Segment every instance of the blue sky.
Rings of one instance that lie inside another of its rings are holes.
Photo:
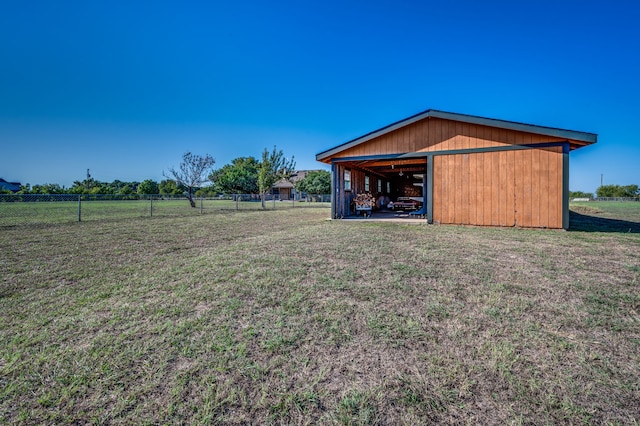
[[[299,169],[322,168],[314,154],[429,108],[599,134],[598,144],[571,152],[570,189],[594,192],[603,177],[604,184],[639,184],[640,139],[636,128],[640,118],[640,3],[624,1],[399,1],[175,1],[50,1],[4,0],[0,5],[0,178],[32,184],[57,183],[67,186],[85,177],[87,167],[95,179],[109,181],[163,180],[162,172],[178,164],[185,151],[214,156],[218,168],[241,156],[260,156],[262,149],[274,146],[295,157]]]

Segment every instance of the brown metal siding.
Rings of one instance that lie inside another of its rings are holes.
[[[433,219],[435,223],[458,224],[471,224],[485,226],[512,226],[554,228],[562,229],[562,147],[449,155],[438,155],[434,157],[433,200]],[[524,141],[531,140],[525,136]]]
[[[457,149],[494,147],[509,144],[514,144],[518,145],[528,143],[564,141],[559,138],[490,127],[435,118],[430,118],[409,125],[336,154],[333,158],[353,157],[414,152],[431,152]]]
[[[555,137],[434,118],[430,118],[406,126],[336,154],[333,158],[369,156],[413,152],[433,152],[433,220],[440,223],[532,227],[563,228],[563,147],[438,155],[438,151],[499,147],[564,141]],[[352,190],[345,193],[343,179],[344,165],[339,165],[338,170],[335,214],[338,218],[350,214],[350,202],[354,194],[364,192],[364,172],[356,168],[351,169]],[[376,195],[378,176],[370,176],[370,191]]]

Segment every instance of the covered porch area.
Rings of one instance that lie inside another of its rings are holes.
[[[332,214],[333,218],[357,219],[362,217],[356,209],[354,203],[354,198],[360,194],[370,194],[376,199],[369,219],[404,221],[418,221],[424,223],[430,219],[430,186],[431,162],[426,154],[410,156],[406,155],[393,155],[335,159],[332,163],[332,184],[334,195],[332,199]]]

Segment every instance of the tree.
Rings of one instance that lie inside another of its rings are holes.
[[[639,193],[639,189],[638,185],[628,185],[624,186],[616,185],[604,185],[597,188],[596,193],[597,197],[638,197]]]
[[[109,183],[99,181],[90,177],[82,181],[74,181],[73,185],[67,190],[68,193],[79,194],[116,194],[127,195],[135,193],[137,190],[138,182],[124,182],[117,179]]]
[[[197,190],[195,192],[196,197],[202,197],[207,198],[214,197],[218,194],[217,193],[212,185],[210,186],[204,187]]]
[[[258,182],[258,172],[260,164],[256,158],[251,157],[240,157],[232,160],[232,163],[224,166],[220,169],[214,171],[209,175],[209,179],[214,183],[215,190],[222,193],[231,194],[239,193],[246,194],[256,193],[259,191]]]
[[[124,185],[118,192],[118,194],[129,195],[134,193],[138,190],[137,189],[136,187],[136,191],[129,185]]]
[[[131,187],[127,188],[129,185],[125,182],[124,182],[117,179],[112,182],[104,185],[106,193],[113,194],[118,194],[122,193],[129,194],[131,193]]]
[[[137,193],[140,194],[151,194],[149,195],[158,194],[159,190],[158,183],[153,180],[149,179],[143,181],[138,185],[137,189]]]
[[[329,194],[331,191],[331,173],[325,170],[310,171],[305,177],[296,184],[296,189],[301,192],[305,192],[311,194]]]
[[[167,179],[160,182],[158,186],[158,190],[160,194],[165,195],[180,195],[185,192],[186,188],[177,184],[175,180]]]
[[[44,184],[40,185],[38,184],[31,186],[27,183],[26,185],[22,185],[18,193],[25,194],[62,194],[66,192],[65,188],[57,184]]]
[[[569,197],[570,199],[579,198],[586,198],[591,199],[593,198],[593,194],[592,193],[588,193],[581,191],[569,191]]]
[[[634,184],[631,185],[621,186],[621,197],[639,197],[640,193],[638,185]]]
[[[262,154],[262,160],[258,172],[258,185],[261,196],[262,206],[263,210],[265,207],[265,198],[266,194],[273,186],[276,182],[282,179],[289,179],[293,173],[295,166],[295,162],[293,157],[289,160],[285,158],[282,150],[277,150],[275,145],[271,153],[265,148]]]
[[[168,170],[169,176],[165,176],[173,179],[179,184],[184,185],[187,189],[187,197],[190,203],[191,207],[195,208],[196,204],[193,198],[194,189],[200,187],[206,180],[215,161],[209,154],[202,156],[186,152],[180,165],[178,170],[172,167]]]
[[[93,178],[89,178],[82,181],[74,181],[72,186],[69,189],[69,193],[78,194],[85,194],[89,193],[93,190],[100,187],[100,183]],[[98,193],[97,191],[93,193]]]
[[[22,184],[18,192],[16,193],[21,194],[30,194],[31,192],[31,185],[28,183],[24,184]],[[13,192],[9,190],[5,190],[9,192],[2,192],[5,193],[10,193],[12,194]]]

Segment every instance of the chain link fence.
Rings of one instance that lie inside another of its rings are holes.
[[[640,197],[597,197],[590,200],[593,201],[597,201],[595,202],[602,201],[608,201],[629,202],[640,202]]]
[[[63,223],[146,217],[179,217],[212,213],[217,211],[242,210],[267,210],[301,208],[330,208],[330,195],[309,195],[297,200],[281,200],[278,195],[265,195],[264,204],[259,194],[228,194],[205,198],[194,198],[197,207],[192,208],[188,200],[183,196],[150,195],[74,194],[0,194],[0,227],[9,226]]]
[[[583,197],[578,197],[574,198],[570,198],[570,202],[640,202],[640,197],[597,197],[593,198]]]

